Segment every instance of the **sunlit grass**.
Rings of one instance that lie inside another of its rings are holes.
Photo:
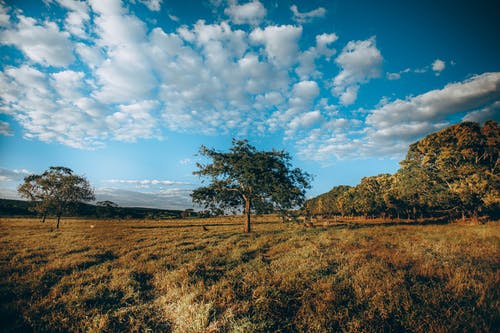
[[[388,331],[442,332],[459,331],[494,331],[500,326],[499,301],[500,279],[500,226],[495,223],[471,226],[459,225],[380,225],[365,227],[338,226],[309,228],[278,223],[275,217],[257,218],[251,235],[242,234],[242,218],[234,217],[224,219],[157,221],[131,220],[63,220],[60,231],[51,230],[51,220],[44,224],[28,219],[0,219],[0,265],[1,328],[6,331],[120,331],[143,332],[148,330],[166,332],[259,332],[263,331],[304,332],[347,331],[351,332]]]

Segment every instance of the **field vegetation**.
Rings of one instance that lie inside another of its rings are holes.
[[[244,217],[160,221],[150,220],[103,220],[63,219],[59,230],[54,230],[52,221],[42,224],[36,219],[0,218],[0,328],[7,332],[31,331],[146,332],[326,332],[330,331],[363,332],[398,331],[418,332],[497,331],[500,326],[500,224],[493,222],[480,225],[344,224],[306,228],[302,225],[279,223],[276,216],[255,217],[252,234],[241,233]]]

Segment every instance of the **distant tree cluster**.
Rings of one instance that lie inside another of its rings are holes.
[[[480,216],[489,216],[497,219],[500,214],[500,179],[498,162],[500,149],[500,128],[496,122],[489,120],[482,126],[473,122],[465,122],[451,126],[428,136],[410,146],[405,159],[400,162],[400,169],[394,174],[383,174],[363,178],[357,186],[336,186],[329,192],[307,201],[306,208],[311,214],[330,216],[338,215],[347,216],[381,217],[414,219],[431,217],[470,218],[476,219]]]

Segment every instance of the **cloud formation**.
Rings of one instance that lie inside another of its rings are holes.
[[[265,8],[259,0],[254,0],[254,1],[246,3],[242,5],[238,5],[234,3],[224,10],[224,13],[230,17],[232,22],[236,24],[246,24],[257,25],[261,23],[264,18],[267,14],[267,10]]]
[[[322,7],[301,13],[295,4],[291,8],[296,24],[276,24],[265,21],[268,12],[259,0],[244,3],[216,1],[213,8],[223,11],[228,19],[211,22],[199,20],[189,25],[176,24],[169,31],[137,16],[131,4],[125,5],[119,0],[100,1],[96,0],[82,1],[50,0],[46,4],[63,13],[62,17],[31,18],[22,12],[0,4],[0,39],[5,48],[23,55],[5,66],[0,74],[0,111],[22,126],[24,138],[59,143],[81,149],[97,149],[111,140],[133,142],[142,139],[163,139],[168,131],[187,132],[210,135],[219,134],[245,135],[279,133],[298,150],[305,159],[332,159],[353,156],[368,156],[376,151],[381,156],[393,155],[405,150],[408,143],[449,123],[451,119],[484,119],[498,115],[498,73],[488,73],[405,99],[386,100],[371,110],[358,110],[358,95],[372,80],[382,77],[383,56],[377,45],[376,36],[363,40],[353,40],[338,46],[339,36],[332,32],[304,36],[306,27],[300,25],[327,14]],[[427,72],[441,73],[446,67],[445,61],[438,59],[420,70],[409,69],[388,73],[381,80],[398,80],[406,73]],[[161,10],[162,1],[137,0],[132,4],[154,11]],[[7,122],[0,122],[0,134],[13,134]]]
[[[290,8],[293,14],[293,20],[301,24],[310,22],[315,19],[324,17],[326,13],[326,9],[322,7],[317,8],[308,12],[301,12],[299,11],[297,6],[293,4]]]
[[[31,174],[28,170],[24,169],[16,169],[12,170],[3,168],[0,168],[0,182],[17,182],[21,181],[27,176]]]
[[[341,72],[334,78],[333,83],[334,87],[331,91],[339,97],[341,104],[346,105],[351,105],[356,101],[358,92],[360,85],[366,83],[370,80],[381,76],[381,67],[383,59],[381,53],[376,46],[376,39],[373,37],[367,40],[355,41],[349,42],[336,59],[335,61],[341,68]]]
[[[103,187],[95,190],[96,201],[102,201],[109,200],[123,207],[140,207],[166,209],[176,209],[181,210],[192,207],[193,205],[190,195],[192,189],[174,188],[164,189],[160,191],[151,191],[147,192],[113,188]],[[3,190],[0,187],[0,194],[3,194],[1,190]]]
[[[439,75],[446,67],[446,63],[443,61],[439,59],[436,59],[432,64],[432,70],[436,73],[434,74]]]
[[[146,179],[144,180],[133,180],[115,179],[112,179],[105,181],[112,184],[121,184],[134,185],[138,187],[160,186],[163,185],[163,186],[184,185],[190,185],[190,183],[181,182],[168,180]]]
[[[8,136],[12,136],[13,135],[13,131],[11,130],[10,125],[8,122],[0,121],[0,135]]]
[[[348,120],[341,121],[341,126],[334,126],[340,119],[330,122],[331,126],[324,126],[320,129],[313,131],[299,142],[301,155],[308,159],[321,160],[327,160],[334,156],[338,159],[390,156],[401,158],[410,144],[430,133],[443,128],[451,124],[453,118],[459,117],[471,121],[484,121],[488,119],[499,119],[498,112],[500,105],[500,72],[495,72],[474,76],[464,81],[450,84],[441,89],[432,90],[422,94],[392,101],[385,100],[378,108],[364,111],[367,115],[364,121]]]

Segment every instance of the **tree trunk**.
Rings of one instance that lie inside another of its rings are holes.
[[[251,231],[250,216],[251,218],[250,211],[250,201],[251,200],[247,199],[245,201],[245,211],[246,219],[244,227],[244,232],[246,233],[250,233]]]
[[[60,214],[57,214],[57,220],[56,229],[59,229],[60,222],[61,216]]]
[[[45,212],[42,216],[41,223],[45,223],[46,216]]]

